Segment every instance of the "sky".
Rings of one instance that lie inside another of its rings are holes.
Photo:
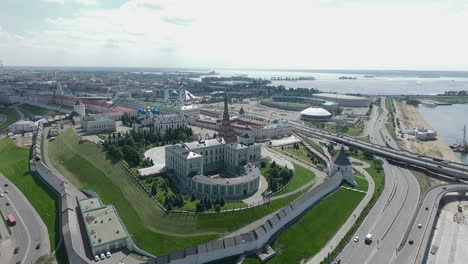
[[[170,67],[199,68],[331,69],[412,70],[468,70],[468,1],[463,0],[225,0],[0,0],[0,58],[5,65],[16,66]]]

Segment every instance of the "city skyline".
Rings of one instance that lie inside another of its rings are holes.
[[[467,46],[468,40],[459,33],[468,22],[467,4],[460,0],[446,1],[368,1],[295,1],[288,3],[257,1],[253,3],[241,1],[219,3],[211,0],[192,2],[179,1],[125,0],[114,1],[92,0],[53,0],[23,1],[6,1],[0,11],[0,58],[6,66],[128,67],[226,68],[293,69],[326,69],[401,70],[464,70],[467,66],[468,56],[463,47]]]

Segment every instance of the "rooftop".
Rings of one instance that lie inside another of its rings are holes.
[[[98,198],[91,198],[87,199],[79,200],[79,205],[87,232],[91,247],[95,247],[117,240],[123,239],[130,236],[129,235],[115,209],[114,206],[110,205],[104,206]]]
[[[301,115],[312,116],[331,116],[331,113],[326,110],[322,108],[314,107],[310,107],[300,112]]]
[[[358,96],[347,95],[343,94],[325,93],[317,93],[319,94],[315,94],[312,96],[319,97],[334,98],[339,99],[356,100],[367,100],[367,98]]]

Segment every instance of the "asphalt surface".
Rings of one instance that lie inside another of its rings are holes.
[[[403,240],[394,263],[421,263],[425,262],[424,257],[428,250],[429,242],[431,237],[431,233],[435,227],[435,222],[437,218],[439,203],[444,194],[449,192],[464,191],[468,191],[468,185],[460,183],[461,184],[454,184],[440,185],[429,190],[426,193],[412,225],[408,228],[408,238]],[[421,228],[417,227],[421,223]],[[409,244],[411,240],[413,244]]]
[[[34,263],[41,256],[50,254],[50,243],[47,228],[38,214],[26,198],[4,175],[0,174],[0,192],[4,194],[4,197],[0,197],[0,209],[6,219],[8,214],[13,214],[17,222],[15,226],[11,227],[12,235],[0,243],[0,249],[2,253],[1,259],[1,263]],[[18,248],[18,254],[13,254],[15,248]],[[8,184],[7,188],[4,184]],[[39,245],[38,249],[35,248]],[[6,205],[8,201],[9,205]]]
[[[415,177],[407,170],[399,167],[393,166],[384,161],[383,166],[385,174],[385,187],[380,197],[363,222],[354,235],[360,237],[358,242],[353,241],[354,237],[349,242],[338,256],[342,263],[391,263],[396,256],[397,249],[409,224],[413,214],[416,209],[420,192],[419,185]],[[396,149],[398,146],[386,129],[385,124],[387,113],[385,107],[383,113],[379,115],[378,111],[374,110],[367,126],[374,129],[365,130],[370,137],[372,143],[384,145],[386,141],[388,145]],[[373,242],[368,245],[364,243],[364,237],[370,233],[373,237]]]

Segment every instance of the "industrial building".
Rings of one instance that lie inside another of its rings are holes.
[[[368,107],[370,103],[369,99],[365,97],[348,95],[341,94],[327,93],[319,93],[313,95],[313,98],[321,99],[325,101],[332,102],[336,104],[341,107]]]
[[[131,251],[133,249],[134,245],[129,234],[121,220],[114,206],[112,205],[104,205],[98,197],[94,197],[83,199],[78,201],[78,205],[81,217],[84,224],[89,244],[93,255],[97,255],[108,252],[112,252],[126,248]]]
[[[300,112],[301,116],[300,117],[301,120],[315,122],[324,122],[329,121],[332,116],[332,114],[326,110],[322,108],[316,107],[310,107]]]

